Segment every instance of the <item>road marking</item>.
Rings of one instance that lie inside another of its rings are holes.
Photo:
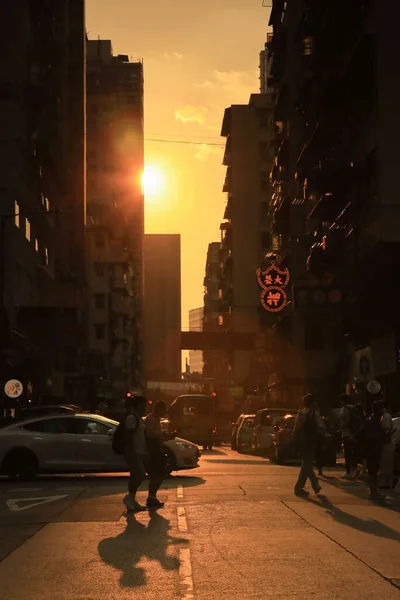
[[[192,572],[191,557],[191,553],[190,549],[180,549],[180,559],[179,576],[181,592],[181,596],[182,600],[190,600],[194,599],[194,588]]]
[[[68,497],[65,495],[56,495],[58,496],[40,497],[22,498],[14,499],[10,499],[6,501],[8,508],[13,512],[19,512],[25,510],[44,504],[58,500]],[[20,506],[19,503],[24,503],[26,502],[30,502],[30,504]]]
[[[184,487],[180,486],[178,487],[177,488],[177,498],[179,499],[183,499],[184,494],[183,492],[183,488]]]
[[[43,488],[14,488],[6,491],[8,492],[6,493],[21,492],[36,492],[41,490]]]
[[[187,524],[185,510],[182,506],[177,508],[178,522],[178,528],[180,532],[187,532]]]
[[[65,487],[55,488],[55,491],[81,491],[87,489],[84,487],[79,487],[72,486],[68,487]]]

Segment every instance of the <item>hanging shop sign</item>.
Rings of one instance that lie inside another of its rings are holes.
[[[265,270],[258,269],[256,273],[258,282],[262,290],[260,297],[261,304],[266,311],[274,313],[281,311],[287,305],[288,301],[287,293],[285,289],[290,281],[290,274],[288,269],[281,270],[276,265],[275,261],[271,261],[270,266]]]
[[[18,398],[22,395],[23,391],[23,385],[20,381],[15,379],[10,379],[5,385],[4,390],[7,397],[12,398]]]

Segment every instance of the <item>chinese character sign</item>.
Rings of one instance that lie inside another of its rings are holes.
[[[277,267],[274,261],[272,261],[270,266],[265,270],[257,269],[257,280],[262,290],[260,297],[261,303],[265,310],[272,312],[280,312],[287,304],[287,294],[284,288],[286,288],[290,279],[289,269],[282,270]]]

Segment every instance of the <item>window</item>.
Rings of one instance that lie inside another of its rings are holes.
[[[98,294],[94,294],[94,298],[95,308],[98,309],[104,309],[106,304],[106,301],[105,294],[100,294],[96,293]]]
[[[104,324],[96,324],[95,327],[95,335],[97,340],[101,340],[105,339],[106,335],[106,325]]]
[[[221,314],[218,318],[219,327],[220,326],[222,326],[224,322],[223,317]]]
[[[44,263],[47,267],[49,264],[49,251],[47,247],[46,246],[44,253]]]
[[[99,422],[92,419],[80,418],[75,418],[73,424],[73,433],[80,435],[107,435],[110,430],[115,428],[108,424]]]
[[[44,419],[36,422],[23,425],[22,429],[30,431],[45,433],[58,434],[64,434],[70,432],[70,428],[71,418],[64,418],[59,418]]]
[[[14,215],[15,223],[16,227],[20,228],[20,207],[18,202],[16,201],[15,200],[14,207],[14,211],[15,217]]]
[[[94,264],[94,269],[96,276],[100,277],[104,277],[105,271],[105,264],[103,263],[97,262],[95,263]]]
[[[39,250],[39,244],[38,239],[35,239],[35,249],[37,253]]]
[[[105,246],[105,242],[104,235],[100,234],[96,234],[95,239],[95,246],[98,248],[104,248]]]
[[[25,229],[25,235],[27,240],[30,241],[31,241],[31,225],[29,220],[27,219],[26,218]]]

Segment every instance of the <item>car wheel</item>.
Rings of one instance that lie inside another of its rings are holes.
[[[165,453],[165,467],[167,475],[170,476],[173,471],[176,470],[176,461],[175,457],[172,452],[167,450]]]
[[[210,450],[210,452],[213,448],[213,444],[209,444],[208,446],[208,450]]]
[[[5,460],[5,467],[4,469],[10,480],[15,480],[17,475],[19,475],[20,479],[26,481],[30,481],[34,480],[38,472],[38,462],[36,457],[30,450],[21,449],[12,452]]]

